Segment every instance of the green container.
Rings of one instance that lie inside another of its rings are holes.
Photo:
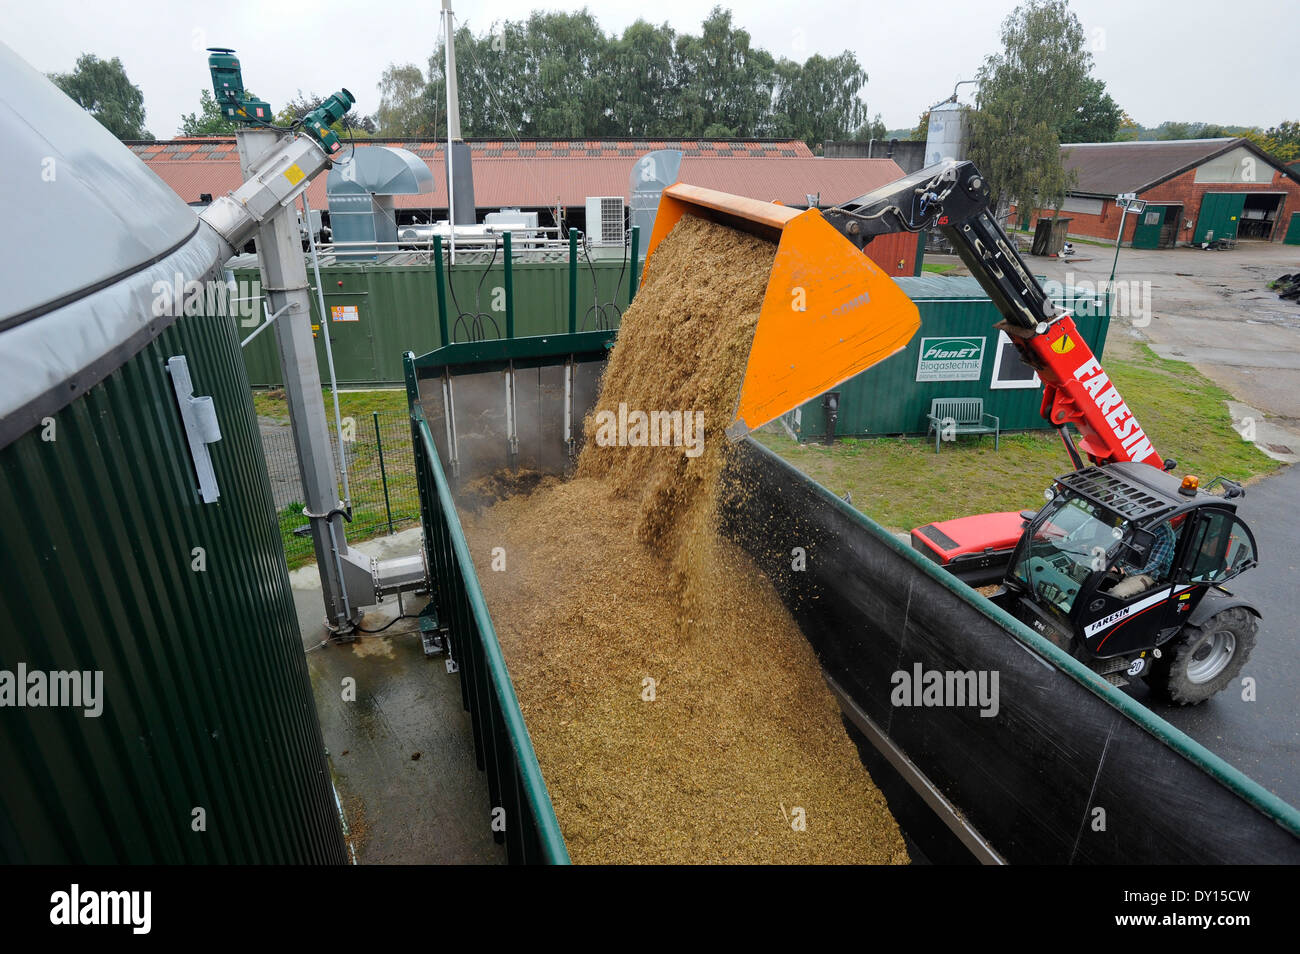
[[[903,350],[837,387],[840,397],[835,432],[837,436],[925,435],[928,425],[927,414],[934,398],[977,397],[984,399],[984,411],[999,417],[1002,431],[1047,429],[1051,426],[1039,414],[1042,391],[1024,371],[1017,371],[1018,360],[1008,339],[993,326],[1003,317],[973,277],[920,276],[894,279],[918,306],[922,327]],[[941,344],[944,338],[959,342],[974,342],[981,348],[978,376],[968,380],[917,380],[960,373],[921,365],[922,344]],[[1066,289],[1063,297],[1079,329],[1099,359],[1102,355],[1110,321],[1104,299]],[[801,441],[817,441],[826,434],[826,416],[819,396],[784,417]]]
[[[216,317],[182,318],[82,397],[52,415],[54,440],[43,440],[40,426],[0,450],[0,562],[8,578],[0,593],[0,670],[102,671],[102,714],[89,719],[77,708],[0,708],[0,861],[51,863],[342,863],[344,848],[255,416],[232,324]],[[165,361],[185,355],[197,394],[213,397],[222,436],[210,448],[221,497],[211,504],[200,503],[191,456]]]
[[[401,356],[408,350],[421,355],[450,343],[507,336],[505,263],[499,259],[487,270],[482,264],[459,264],[452,268],[446,299],[450,342],[440,340],[435,270],[432,265],[351,264],[322,267],[321,274],[336,375],[341,386],[400,386],[405,382]],[[522,337],[568,331],[569,279],[567,262],[528,263],[515,261],[512,270],[515,336]],[[608,327],[617,327],[620,313],[610,306],[626,309],[632,269],[618,260],[588,262],[580,257],[577,278],[576,322],[578,330],[597,330],[602,319]],[[273,334],[262,333],[243,350],[250,383],[257,388],[283,384]],[[328,379],[324,342],[318,326],[316,340],[321,377]],[[242,289],[259,279],[255,268],[234,271]],[[264,317],[241,319],[241,337],[246,337]],[[321,326],[317,299],[312,293],[313,325]]]
[[[0,206],[12,213],[24,239],[5,248],[9,293],[0,302],[0,347],[6,377],[0,391],[0,705],[0,863],[310,863],[346,861],[338,808],[328,771],[254,409],[234,327],[215,294],[227,248],[209,226],[101,124],[0,43],[0,131],[12,169],[50,169],[48,188],[34,188],[24,176],[0,177]],[[216,486],[202,494],[181,409],[190,412],[199,463],[210,457]],[[75,208],[86,238],[73,249],[55,224]],[[166,362],[183,355],[194,393],[179,396]],[[220,315],[186,317],[183,298],[207,304],[209,291]]]

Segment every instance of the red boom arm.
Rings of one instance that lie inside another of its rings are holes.
[[[1145,432],[1078,331],[1071,316],[1066,315],[1053,322],[1045,333],[1025,332],[1013,327],[1006,328],[1029,358],[1029,363],[1037,369],[1044,388],[1041,411],[1043,417],[1056,427],[1073,424],[1080,434],[1079,448],[1096,464],[1129,461],[1147,463],[1163,470],[1164,464]]]

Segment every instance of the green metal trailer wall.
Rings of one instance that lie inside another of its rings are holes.
[[[916,303],[921,315],[921,329],[902,351],[836,388],[840,395],[836,436],[878,436],[888,434],[925,434],[932,399],[948,397],[983,397],[985,411],[998,417],[1004,431],[1048,428],[1040,413],[1041,387],[991,388],[999,344],[999,332],[994,326],[1002,317],[973,277],[924,276],[894,279]],[[922,341],[935,337],[983,340],[983,355],[978,380],[944,381],[917,381]],[[1100,359],[1110,322],[1103,299],[1066,290],[1064,304],[1074,312],[1076,324]],[[821,440],[826,430],[821,398],[806,403],[785,418],[802,441]]]
[[[353,386],[400,385],[405,381],[401,357],[407,350],[422,354],[447,344],[440,337],[435,268],[429,265],[397,266],[365,264],[321,268],[326,308],[356,306],[356,321],[328,321],[336,371],[340,384]],[[451,269],[451,284],[446,291],[447,325],[452,342],[506,336],[504,264],[499,260],[485,272],[483,264],[459,264]],[[512,267],[515,335],[521,337],[568,331],[569,269],[567,262],[514,263]],[[618,311],[627,307],[631,268],[618,261],[580,261],[577,274],[577,331],[598,330],[600,316],[591,306],[603,304],[611,327],[617,327]],[[252,386],[279,386],[282,382],[273,334],[265,331],[244,348],[244,359]],[[479,319],[480,333],[474,335],[471,321],[456,322],[460,312],[487,314],[492,320]],[[243,289],[259,277],[256,269],[237,269],[235,275]],[[317,332],[317,351],[323,378],[327,374],[324,341]],[[247,337],[263,316],[241,320],[241,337]],[[313,325],[320,325],[317,302],[313,293]]]
[[[0,590],[0,670],[102,672],[102,714],[88,719],[80,708],[3,708],[0,717],[0,861],[54,863],[313,863],[345,861],[344,848],[247,380],[232,323],[220,318],[181,318],[100,384],[52,416],[54,429],[39,426],[0,450],[0,563],[8,579]],[[213,396],[222,436],[211,448],[221,497],[211,504],[200,503],[188,444],[165,361],[185,354],[197,394]]]

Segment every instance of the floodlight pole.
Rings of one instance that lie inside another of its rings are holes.
[[[1107,284],[1108,302],[1108,310],[1112,305],[1110,297],[1113,291],[1119,252],[1122,243],[1127,214],[1131,210],[1138,214],[1144,211],[1146,202],[1136,198],[1136,193],[1125,193],[1116,196],[1116,204],[1120,206],[1122,210],[1121,221],[1116,241],[1115,253],[1112,264],[1112,270]]]
[[[1119,230],[1117,237],[1114,257],[1111,271],[1107,286],[1109,292],[1113,285],[1117,269],[1117,264],[1119,252],[1121,246],[1128,208],[1126,203],[1123,208]]]

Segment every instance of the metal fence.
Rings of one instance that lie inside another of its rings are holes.
[[[343,449],[347,463],[352,518],[347,528],[348,540],[355,542],[403,529],[419,521],[420,509],[411,444],[410,417],[405,411],[379,411],[344,419]],[[263,417],[259,421],[264,452],[287,559],[291,569],[311,561],[314,555],[308,520],[302,513],[304,501],[298,464],[288,420]],[[331,426],[330,438],[337,473],[340,469],[338,432]],[[345,492],[340,484],[339,495],[342,500]]]

